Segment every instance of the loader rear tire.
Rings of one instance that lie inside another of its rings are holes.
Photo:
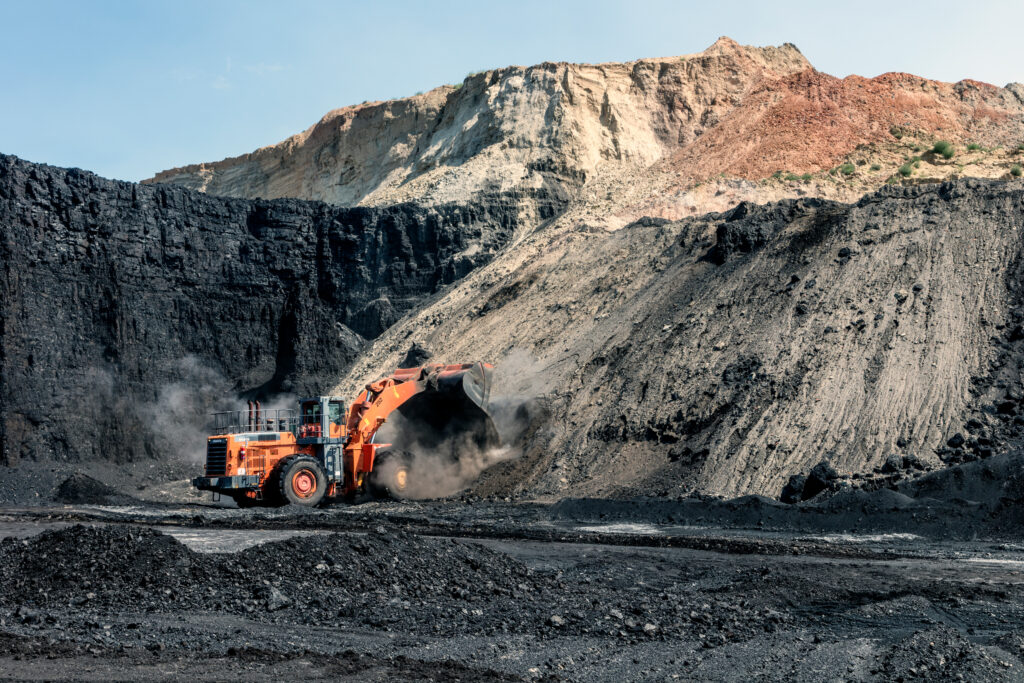
[[[390,498],[398,500],[407,500],[410,486],[410,476],[411,455],[403,451],[382,451],[376,455],[373,469],[370,474],[368,482],[371,494],[378,498]]]
[[[283,466],[289,458],[284,458],[275,465],[264,482],[261,491],[262,497],[261,506],[266,507],[280,507],[285,505],[289,502],[283,497],[281,490],[281,471]]]
[[[327,491],[327,480],[326,475],[318,462],[312,458],[305,456],[289,458],[281,465],[279,477],[281,497],[288,503],[305,507],[314,507],[322,502]]]

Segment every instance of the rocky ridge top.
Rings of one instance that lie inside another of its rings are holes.
[[[816,71],[795,46],[752,48],[722,37],[702,53],[606,64],[547,63],[489,70],[470,75],[463,83],[407,98],[349,106],[332,111],[311,128],[280,143],[238,157],[163,171],[145,182],[168,183],[225,196],[316,199],[332,203],[377,205],[412,199],[429,202],[465,201],[479,193],[556,184],[615,228],[646,214],[675,218],[728,208],[739,201],[768,201],[785,197],[816,196],[849,201],[888,182],[957,177],[1001,177],[1022,160],[1017,149],[1024,141],[1024,86],[1015,83],[1002,88],[970,80],[949,84],[902,73],[838,78]],[[950,161],[925,154],[938,139],[954,143],[962,154]],[[901,166],[916,163],[912,174],[902,175]]]

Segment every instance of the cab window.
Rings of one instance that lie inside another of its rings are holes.
[[[341,402],[335,401],[329,402],[328,411],[329,422],[336,424],[340,424],[342,420],[342,407]]]

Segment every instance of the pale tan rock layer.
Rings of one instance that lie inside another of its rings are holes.
[[[313,127],[280,143],[237,158],[164,171],[148,181],[178,184],[219,195],[272,198],[288,196],[346,204],[390,202],[400,200],[459,200],[485,189],[538,185],[545,169],[572,183],[614,166],[646,167],[692,142],[765,79],[775,80],[811,68],[795,47],[745,48],[724,37],[700,55],[597,65],[546,63],[531,67],[512,67],[474,74],[459,87],[446,86],[409,98],[351,106],[332,111]]]
[[[459,86],[444,86],[414,97],[351,106],[332,111],[309,129],[282,142],[239,157],[164,171],[144,182],[172,183],[218,195],[267,198],[294,197],[343,204],[379,204],[400,201],[462,201],[484,190],[534,188],[552,180],[569,189],[571,195],[592,203],[626,183],[635,202],[659,213],[684,215],[721,206],[707,191],[680,196],[715,177],[760,180],[778,170],[820,173],[869,145],[892,143],[893,126],[921,135],[1013,149],[1024,140],[1024,85],[1000,88],[973,81],[942,83],[904,74],[839,79],[816,71],[793,44],[756,49],[722,37],[705,51],[694,55],[603,64],[546,63],[530,67],[511,67],[476,73]],[[880,186],[904,160],[856,188],[817,187],[789,188],[781,195],[842,197]],[[977,168],[966,168],[957,174],[991,176]]]

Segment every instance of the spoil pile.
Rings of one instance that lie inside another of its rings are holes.
[[[0,586],[0,604],[22,623],[40,620],[39,613],[71,607],[85,610],[167,612],[204,610],[237,614],[277,623],[335,625],[342,623],[384,631],[442,635],[523,633],[601,636],[630,641],[699,636],[710,646],[739,641],[793,622],[793,617],[781,611],[774,597],[769,605],[755,595],[763,588],[745,578],[739,594],[723,597],[696,594],[681,584],[650,585],[638,595],[631,571],[613,571],[606,575],[534,571],[508,556],[473,543],[375,530],[366,535],[336,534],[298,537],[227,555],[195,553],[174,539],[155,530],[121,526],[87,527],[81,525],[43,533],[28,540],[0,540],[0,572],[9,578]],[[703,580],[703,572],[679,581]]]
[[[1012,450],[1015,436],[998,425],[1014,423],[1016,405],[988,390],[1020,393],[1019,315],[1024,189],[1019,182],[961,180],[928,186],[887,187],[850,205],[814,199],[789,200],[761,206],[743,203],[728,212],[674,222],[647,220],[610,232],[561,218],[478,270],[415,315],[398,322],[361,355],[336,390],[344,395],[370,381],[376,368],[397,364],[412,337],[449,358],[487,358],[496,364],[496,374],[511,378],[511,392],[540,398],[549,410],[517,461],[498,466],[489,478],[487,491],[505,495],[675,498],[695,491],[730,497],[748,494],[778,497],[792,475],[808,475],[824,459],[825,464],[788,499],[811,498],[840,480],[896,467],[914,473]]]
[[[76,472],[64,480],[56,489],[54,495],[54,501],[59,503],[72,504],[114,505],[137,502],[137,500],[120,492],[112,487],[96,479],[85,474]]]

